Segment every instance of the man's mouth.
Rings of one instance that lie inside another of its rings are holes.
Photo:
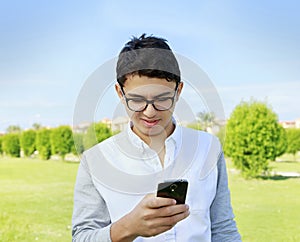
[[[148,120],[142,119],[142,120],[145,125],[149,127],[154,127],[152,126],[158,125],[156,124],[160,121],[158,120]]]

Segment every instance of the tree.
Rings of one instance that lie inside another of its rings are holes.
[[[52,154],[56,154],[60,155],[64,160],[65,155],[71,151],[74,144],[71,127],[67,126],[60,126],[58,127],[53,129],[51,135],[51,140],[50,138],[51,144],[51,148]]]
[[[23,150],[25,156],[29,156],[33,154],[36,148],[36,131],[32,130],[26,130],[21,133],[20,141],[22,150]]]
[[[186,126],[189,128],[197,130],[203,130],[203,129],[200,124],[199,122],[192,122],[194,123],[190,123]]]
[[[282,155],[286,152],[288,143],[287,138],[286,130],[280,125],[279,126],[279,139],[276,146],[276,157],[278,157]]]
[[[6,155],[7,154],[13,157],[20,157],[20,145],[19,134],[13,133],[9,133],[3,136],[3,153],[4,151]]]
[[[73,133],[74,145],[72,148],[72,153],[76,155],[77,154],[82,154],[84,150],[83,139],[83,134],[81,133]]]
[[[51,130],[49,129],[44,128],[39,130],[38,129],[36,136],[36,147],[39,154],[40,158],[46,160],[50,158],[51,154],[51,145],[50,140]]]
[[[6,130],[7,133],[21,133],[21,129],[22,130],[20,126],[16,125],[10,125]]]
[[[42,125],[38,123],[34,123],[32,126],[34,130],[40,130],[42,127]]]
[[[87,131],[87,134],[84,136],[83,141],[85,151],[87,149],[88,149],[98,143],[112,136],[112,132],[111,129],[105,124],[100,122],[98,123],[94,123],[90,125]]]
[[[203,130],[207,131],[208,128],[212,128],[215,124],[216,126],[216,118],[214,113],[210,112],[199,112],[197,116],[197,120],[200,124],[200,128],[201,126]]]
[[[3,152],[3,150],[2,143],[3,143],[2,139],[3,139],[1,135],[0,138],[0,156]]]
[[[234,165],[241,170],[243,175],[247,177],[257,177],[263,172],[267,172],[269,168],[268,166],[270,160],[275,160],[276,156],[276,148],[280,139],[280,128],[278,122],[277,116],[267,104],[252,100],[249,102],[242,102],[235,108],[228,121],[226,127],[226,137],[224,150],[226,155],[232,158]]]
[[[221,126],[217,134],[216,135],[219,139],[222,145],[223,147],[225,143],[226,133],[226,126]]]
[[[300,129],[291,128],[286,130],[287,142],[287,148],[286,152],[294,155],[295,158],[295,156],[298,151],[300,151]]]

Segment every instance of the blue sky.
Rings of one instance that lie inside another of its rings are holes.
[[[197,63],[209,75],[221,98],[227,118],[241,100],[248,100],[252,97],[258,100],[267,101],[278,115],[280,120],[293,120],[300,117],[300,19],[299,15],[300,3],[296,1],[257,1],[153,1],[149,2],[139,1],[40,1],[2,0],[0,6],[0,132],[5,130],[9,125],[19,125],[23,128],[30,128],[34,122],[47,126],[57,126],[63,124],[72,124],[74,106],[80,90],[85,81],[95,69],[118,54],[123,45],[131,36],[146,33],[166,38],[173,50]],[[112,114],[108,108],[104,107],[100,114],[108,118]],[[111,102],[118,103],[115,95]]]

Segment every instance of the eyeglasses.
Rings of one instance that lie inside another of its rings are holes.
[[[148,100],[142,97],[131,98],[127,98],[123,89],[123,87],[121,87],[121,90],[124,98],[126,102],[127,106],[129,110],[137,112],[141,112],[147,109],[148,105],[151,104],[155,110],[160,111],[164,111],[168,110],[173,106],[175,97],[177,93],[177,86],[176,84],[175,92],[173,96],[171,97],[162,97],[151,100]]]

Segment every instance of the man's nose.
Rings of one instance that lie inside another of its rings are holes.
[[[144,115],[148,117],[152,117],[155,116],[155,115],[157,111],[154,107],[153,104],[148,104],[146,108],[143,112]]]

